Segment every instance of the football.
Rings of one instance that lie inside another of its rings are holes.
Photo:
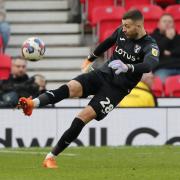
[[[24,41],[24,43],[22,45],[22,55],[24,58],[25,59],[31,61],[37,61],[43,58],[43,57],[45,53],[45,45],[44,43],[40,38],[36,37],[31,37]]]

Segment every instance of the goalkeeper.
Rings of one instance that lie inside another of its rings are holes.
[[[146,32],[144,28],[144,23],[143,16],[139,10],[130,10],[123,15],[122,22],[122,26],[116,29],[113,34],[98,46],[93,53],[88,56],[88,59],[83,62],[83,70],[86,71],[95,59],[115,44],[116,47],[111,58],[100,68],[90,72],[80,75],[64,85],[54,90],[48,91],[36,98],[32,100],[29,98],[19,98],[19,105],[23,110],[24,114],[30,116],[34,108],[56,103],[66,98],[81,97],[86,97],[90,95],[94,95],[87,106],[75,117],[70,127],[64,133],[51,152],[48,153],[43,163],[44,167],[51,168],[57,168],[55,157],[61,153],[70,143],[76,139],[86,124],[95,118],[98,121],[103,119],[109,112],[115,108],[120,101],[133,89],[140,80],[143,73],[149,73],[158,63],[159,51],[156,43]]]

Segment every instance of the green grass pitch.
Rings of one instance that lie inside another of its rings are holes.
[[[19,149],[0,149],[0,180],[70,180],[180,180],[180,147],[176,146],[165,146],[153,147],[149,146],[147,147],[105,147],[71,148],[67,149],[64,153],[57,158],[59,169],[44,169],[41,165],[45,155],[50,149],[45,148]]]

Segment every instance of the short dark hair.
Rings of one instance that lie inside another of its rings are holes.
[[[123,15],[122,19],[124,20],[129,19],[130,19],[134,21],[141,20],[145,19],[143,18],[143,14],[141,13],[142,12],[136,9],[132,9],[128,11]]]

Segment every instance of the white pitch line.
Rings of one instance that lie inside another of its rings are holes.
[[[0,150],[0,153],[15,154],[29,154],[38,155],[38,154],[42,155],[46,155],[48,153],[46,152],[31,151],[12,151],[4,150]],[[62,153],[61,156],[77,156],[77,154],[69,153]]]

